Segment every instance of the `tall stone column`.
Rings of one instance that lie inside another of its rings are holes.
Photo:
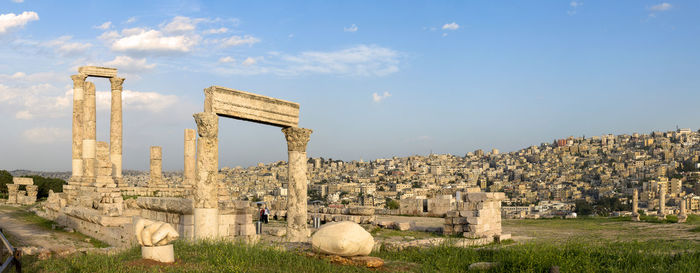
[[[84,109],[83,108],[85,79],[88,77],[84,74],[71,75],[73,82],[73,108],[72,131],[72,177],[77,178],[81,177],[83,173],[82,148],[83,134]]]
[[[287,240],[291,242],[307,242],[310,234],[307,224],[307,164],[306,147],[310,137],[312,130],[303,128],[292,127],[282,129],[287,141],[288,151],[288,185],[287,208]]]
[[[658,213],[659,217],[664,218],[665,218],[666,212],[665,206],[666,200],[665,201],[666,190],[666,186],[665,184],[662,186],[660,186],[659,193],[659,209]]]
[[[184,155],[183,186],[189,187],[194,185],[195,180],[196,158],[196,131],[193,129],[185,129],[184,134]]]
[[[154,187],[159,186],[164,183],[162,183],[162,147],[158,146],[152,146],[150,149],[150,180],[149,187]]]
[[[117,178],[117,180],[121,180],[122,174],[122,88],[125,79],[113,77],[114,78],[110,78],[111,88],[111,104],[110,127],[110,160],[112,165],[113,177]]]
[[[678,217],[678,223],[682,223],[686,222],[687,218],[686,207],[686,199],[681,197],[679,207],[680,205],[680,209]]]
[[[83,185],[88,185],[95,182],[96,162],[96,106],[95,85],[91,82],[85,82],[84,90],[83,117],[83,140],[82,144],[83,170]]]
[[[218,206],[218,182],[217,178],[218,172],[218,117],[215,113],[207,112],[202,112],[193,115],[197,126],[197,130],[199,137],[197,141],[197,153],[194,192],[194,239],[218,238],[219,223]]]
[[[638,212],[638,190],[636,189],[634,189],[632,199],[632,221],[640,221],[640,216]]]

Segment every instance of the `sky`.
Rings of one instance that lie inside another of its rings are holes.
[[[123,157],[125,169],[148,170],[149,146],[163,146],[164,170],[182,170],[184,128],[196,128],[192,114],[203,110],[204,88],[217,85],[300,103],[300,127],[313,129],[307,156],[348,160],[363,160],[434,153],[462,154],[479,149],[507,152],[565,137],[675,130],[676,126],[698,130],[700,119],[700,1],[220,1],[66,1],[0,0],[0,169],[67,171],[71,168],[72,76],[81,65],[114,66],[124,78]],[[220,118],[220,167],[236,167],[286,160],[286,141],[278,127]],[[97,141],[109,141],[109,80],[89,77],[97,86]]]

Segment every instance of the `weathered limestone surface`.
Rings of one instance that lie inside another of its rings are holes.
[[[159,221],[154,221],[134,216],[134,233],[139,244],[143,246],[163,246],[179,238],[179,234],[170,224]]]
[[[633,192],[632,205],[632,220],[635,221],[640,221],[640,216],[638,212],[638,190],[636,189],[635,188]]]
[[[184,134],[184,166],[183,177],[184,175],[183,184],[186,185],[194,185],[195,180],[196,158],[196,131],[193,129],[185,129]]]
[[[17,198],[19,187],[21,185],[15,184],[6,184],[6,185],[8,189],[8,199],[7,204],[16,204],[17,202]]]
[[[82,66],[84,67],[79,67],[78,70],[80,74],[84,74],[88,76],[97,77],[109,78],[116,77],[117,75],[117,69],[115,68],[100,67],[94,66]]]
[[[191,199],[181,198],[155,197],[137,197],[137,205],[141,208],[155,211],[159,211],[175,213],[191,215],[193,212],[193,203]]]
[[[197,141],[197,158],[195,192],[194,196],[195,208],[218,208],[218,182],[217,178],[218,172],[218,116],[213,113],[204,112],[195,114],[194,116],[198,129],[199,138]]]
[[[162,147],[158,146],[151,146],[150,149],[150,178],[149,187],[155,187],[162,184]]]
[[[122,178],[122,126],[123,128],[122,119],[122,89],[124,78],[111,77],[110,79],[111,87],[111,104],[110,127],[110,159],[113,166],[113,177]]]
[[[84,117],[84,108],[83,110],[84,93],[83,89],[85,85],[85,80],[87,75],[83,74],[71,75],[73,82],[73,105],[72,128],[72,177],[79,177],[83,175],[82,156],[83,127]]]
[[[661,186],[659,190],[659,207],[658,216],[662,218],[664,218],[666,214],[666,210],[665,205],[666,201],[665,198],[666,192],[666,188],[665,186]]]
[[[109,156],[109,145],[105,142],[97,142],[97,176],[94,184],[96,193],[95,196],[99,199],[98,208],[103,215],[114,216],[120,216],[123,212],[123,198],[112,176],[112,165]]]
[[[289,184],[287,216],[287,239],[291,242],[303,242],[308,240],[309,232],[306,221],[307,217],[307,178],[306,174],[307,168],[307,164],[306,147],[313,130],[295,127],[289,127],[282,130],[286,137],[288,149]]]
[[[33,185],[34,183],[33,178],[27,177],[13,177],[13,183],[19,185]]]
[[[26,185],[26,194],[27,194],[22,204],[26,205],[30,205],[35,203],[37,198],[38,190],[38,186],[36,185]]]
[[[210,112],[194,113],[194,118],[197,125],[199,137],[197,141],[197,154],[196,181],[194,187],[194,234],[196,239],[211,238],[217,238],[219,229],[218,218],[218,156],[218,116]]]
[[[297,127],[299,118],[299,104],[295,103],[251,93],[218,86],[212,86],[205,89],[205,99],[204,106],[205,112],[210,112],[229,117],[283,127]]]
[[[95,160],[96,150],[96,106],[95,85],[91,82],[85,82],[84,92],[83,115],[83,136],[82,149],[83,163],[84,171],[83,169],[84,184],[88,184],[94,182],[96,164]]]
[[[311,241],[313,250],[326,254],[345,256],[365,256],[370,254],[374,246],[374,240],[371,234],[359,225],[352,222],[338,222],[324,225],[312,236]]]
[[[686,201],[685,199],[681,199],[679,204],[680,208],[679,207],[678,223],[682,223],[686,222],[688,217],[686,211]]]
[[[479,192],[477,193],[467,193],[462,195],[462,200],[457,200],[457,210],[447,212],[443,229],[444,234],[461,234],[465,237],[472,238],[480,238],[501,236],[501,201],[505,199],[505,194],[501,192]]]

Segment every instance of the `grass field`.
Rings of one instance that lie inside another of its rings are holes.
[[[479,248],[434,247],[426,249],[409,249],[401,251],[379,251],[371,255],[385,259],[386,265],[379,271],[386,272],[466,272],[470,264],[483,261],[499,263],[491,272],[545,272],[552,266],[558,266],[561,272],[696,272],[700,266],[700,235],[690,231],[700,226],[700,217],[694,217],[686,224],[646,223],[632,223],[626,218],[596,218],[529,220],[504,220],[504,226],[512,230],[521,230],[525,236],[541,233],[533,239],[505,245],[491,245]],[[292,251],[281,251],[272,245],[249,246],[225,242],[209,242],[191,243],[179,241],[175,244],[176,254],[176,264],[164,265],[141,260],[139,248],[133,248],[115,255],[95,254],[78,254],[67,257],[40,261],[28,257],[24,258],[26,272],[98,272],[102,273],[117,272],[372,272],[364,268],[337,265]],[[402,236],[421,237],[429,234],[410,232],[387,231],[383,236]],[[667,236],[666,230],[679,230],[686,235]],[[618,234],[627,232],[637,233],[623,236]]]

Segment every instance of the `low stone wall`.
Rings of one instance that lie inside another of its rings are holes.
[[[114,246],[130,246],[136,243],[135,237],[133,233],[133,226],[131,222],[131,217],[110,217],[100,215],[97,210],[75,207],[64,207],[58,210],[45,207],[46,209],[42,211],[37,211],[37,215],[55,222],[60,225],[70,227],[81,233],[107,243]]]
[[[121,187],[120,190],[122,195],[129,196],[157,197],[184,197],[192,195],[192,188],[180,188],[158,187]]]

